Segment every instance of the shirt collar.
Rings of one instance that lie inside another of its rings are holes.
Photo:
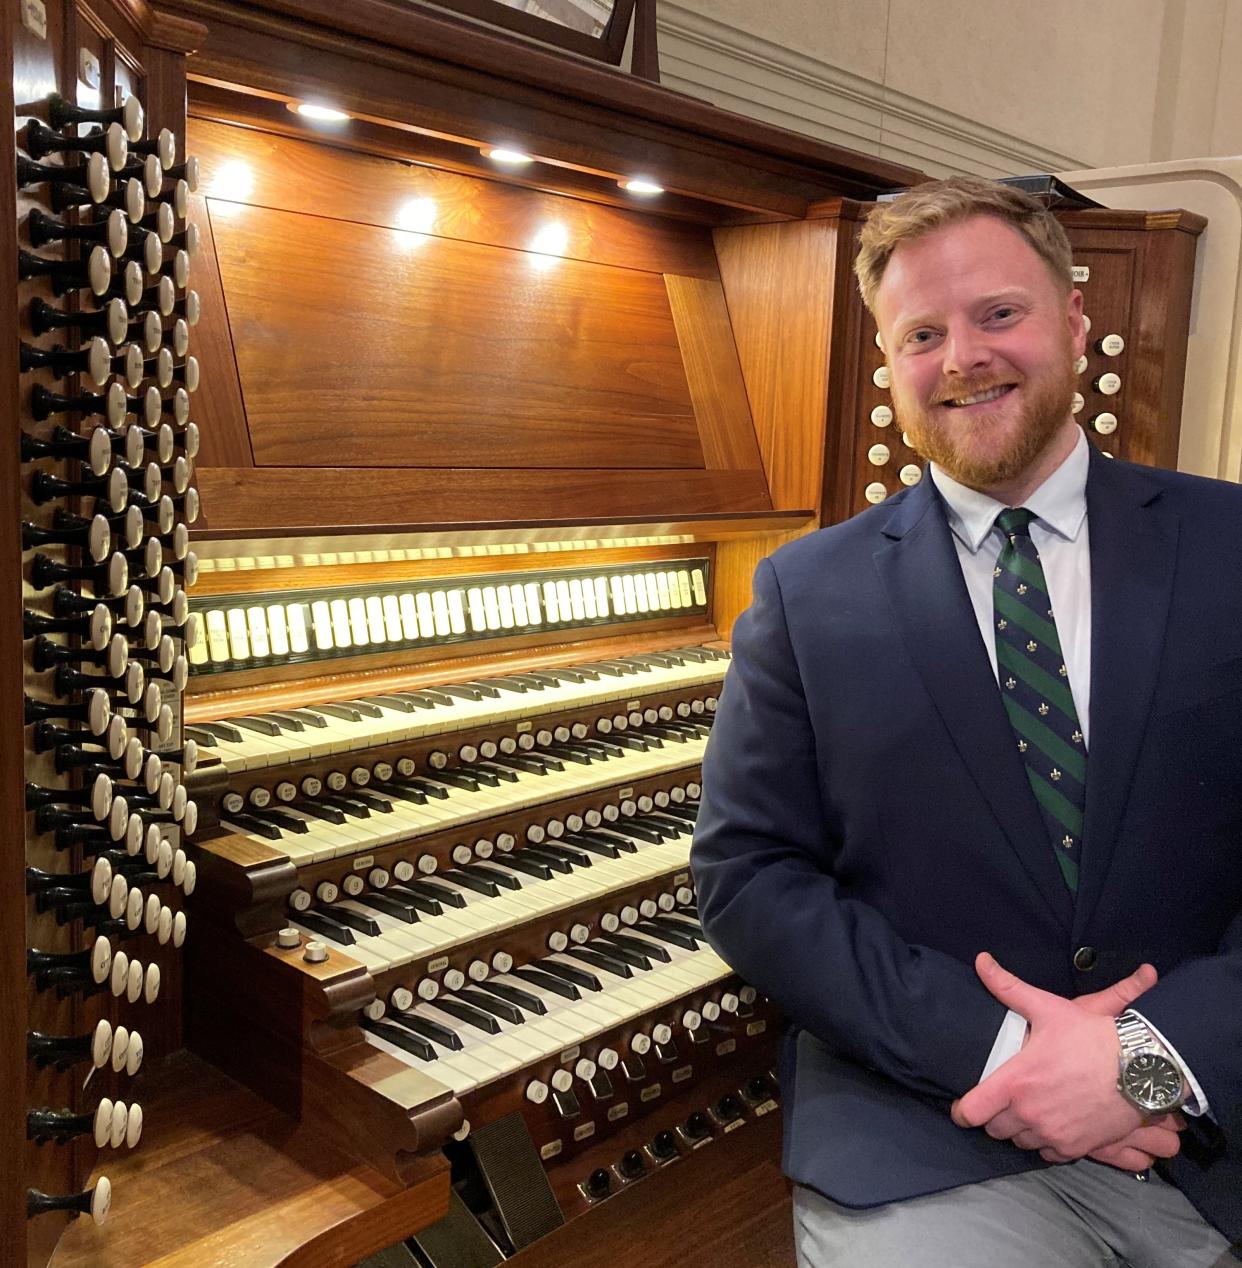
[[[1069,541],[1076,540],[1087,513],[1086,488],[1090,456],[1085,434],[1080,431],[1074,448],[1058,468],[1025,500],[1024,505],[1045,528]],[[947,521],[952,532],[972,554],[976,553],[993,528],[996,517],[1005,505],[988,495],[958,482],[933,462],[929,464],[931,477],[945,504]]]

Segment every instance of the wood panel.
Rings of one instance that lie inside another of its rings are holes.
[[[199,228],[202,246],[192,268],[192,282],[200,297],[201,319],[191,333],[193,352],[200,362],[201,385],[193,400],[193,416],[200,429],[202,438],[201,459],[217,465],[242,468],[254,465],[232,338],[216,254],[215,242],[206,202],[202,197],[191,197],[187,220]]]
[[[729,639],[734,624],[742,612],[751,605],[752,597],[752,579],[758,563],[784,544],[815,529],[815,524],[808,524],[804,530],[776,536],[746,539],[721,543],[717,546],[716,563],[713,575],[712,619],[722,639]]]
[[[830,219],[795,223],[722,228],[714,232],[721,274],[758,440],[774,507],[818,507],[825,448],[830,333],[833,329],[834,299],[840,265],[838,224]]]
[[[147,1127],[140,1150],[111,1158],[108,1171],[125,1196],[102,1229],[80,1219],[61,1242],[55,1263],[66,1268],[201,1268],[218,1265],[330,1268],[354,1262],[436,1220],[448,1209],[448,1167],[438,1156],[425,1162],[425,1176],[404,1190],[330,1146],[312,1125],[302,1127],[200,1059],[183,1052],[146,1080]]]
[[[563,520],[573,525],[591,518],[659,516],[667,519],[726,510],[740,512],[771,509],[762,472],[645,471],[639,479],[620,480],[595,470],[531,473],[477,470],[447,470],[425,473],[376,467],[317,472],[286,468],[236,469],[199,466],[197,475],[205,512],[201,525],[217,535],[260,533],[281,536],[337,528],[365,533],[410,525],[493,523],[504,519]]]
[[[664,277],[705,456],[705,465],[710,469],[761,469],[761,459],[723,291],[719,281],[668,275]]]
[[[489,467],[698,467],[703,463],[692,406],[664,286],[658,277],[627,270],[241,205],[209,202],[255,462],[261,466]]]
[[[622,210],[508,183],[355,152],[324,143],[322,137],[298,140],[202,118],[192,118],[187,125],[191,148],[202,164],[200,195],[283,210],[521,250],[547,222],[562,222],[570,232],[565,256],[649,272],[670,272],[710,279],[718,276],[709,230],[636,210]],[[278,105],[292,123],[297,117]]]

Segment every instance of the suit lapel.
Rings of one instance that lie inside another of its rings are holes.
[[[980,633],[940,498],[930,477],[926,478],[901,501],[883,531],[890,540],[875,555],[875,563],[908,651],[952,740],[1021,866],[1054,913],[1069,928],[1074,906],[1061,874],[1024,770]]]
[[[1179,525],[1179,517],[1160,500],[1160,485],[1136,467],[1104,459],[1093,449],[1087,489],[1092,601],[1090,731],[1084,837],[1075,928],[1084,929],[1103,889],[1115,852],[1121,817],[1126,805],[1159,670],[1174,578]]]

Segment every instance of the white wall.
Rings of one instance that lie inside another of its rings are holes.
[[[921,168],[933,176],[962,171],[993,175],[1112,166],[1198,156],[1242,153],[1242,43],[1242,1],[1230,0],[764,0],[660,0],[660,64],[665,85],[745,114]]]

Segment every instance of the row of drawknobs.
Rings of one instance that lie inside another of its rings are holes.
[[[191,480],[200,435],[188,415],[200,368],[187,349],[200,304],[187,279],[199,234],[185,219],[198,174],[194,158],[177,164],[175,138],[167,129],[145,140],[142,105],[132,95],[117,109],[86,110],[54,95],[18,130],[17,184],[46,205],[28,210],[18,277],[33,284],[27,316],[31,338],[54,343],[21,342],[20,369],[44,380],[31,385],[20,451],[29,505],[47,513],[21,524],[27,592],[38,604],[22,614],[28,648],[25,711],[27,767],[39,764],[43,780],[26,780],[32,846],[46,867],[26,866],[26,890],[40,929],[63,931],[63,945],[27,949],[27,971],[40,998],[85,1000],[96,995],[134,1005],[155,1003],[161,985],[156,947],[183,945],[187,919],[168,896],[193,891],[196,874],[181,845],[196,826],[197,811],[182,782],[198,761],[193,741],[178,747],[179,701],[188,676],[187,650],[200,635],[186,595],[198,568],[188,537],[199,506]],[[26,1136],[41,1146],[92,1137],[98,1149],[135,1146],[142,1132],[142,1107],[91,1093],[97,1075],[135,1076],[143,1061],[142,1035],[104,1016],[85,1034],[27,1033],[27,1055],[33,1069],[86,1069],[85,1107],[29,1109]],[[111,1183],[101,1176],[89,1190],[60,1196],[29,1188],[28,1216],[54,1211],[87,1212],[100,1223],[110,1207]],[[152,950],[145,962],[124,948],[141,937]],[[75,390],[52,390],[49,379],[74,379]]]

